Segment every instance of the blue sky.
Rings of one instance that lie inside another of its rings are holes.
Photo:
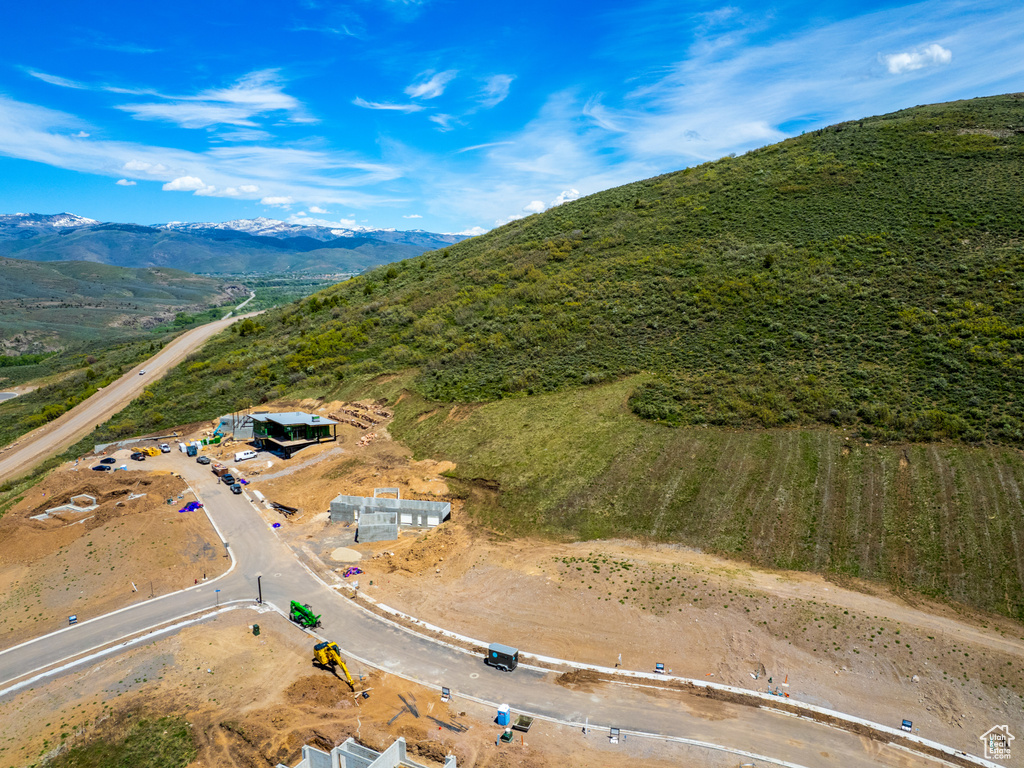
[[[8,4],[0,35],[0,212],[70,212],[110,222],[218,221],[265,216],[286,220],[449,232],[478,232],[579,196],[773,142],[821,125],[927,103],[1024,90],[1024,3],[1016,2],[832,3],[795,2],[730,4],[659,0],[632,3],[433,0],[261,1],[71,3]]]

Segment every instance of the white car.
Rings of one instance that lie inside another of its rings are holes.
[[[139,374],[141,376],[146,374],[146,370],[141,370]]]
[[[169,445],[165,443],[160,445],[160,449],[162,453],[170,453],[171,449]]]

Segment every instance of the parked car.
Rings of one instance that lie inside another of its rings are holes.
[[[99,464],[101,465],[96,465],[92,467],[93,470],[98,471],[110,471],[111,467],[108,465]]]
[[[116,459],[112,457],[105,457],[107,458],[103,458],[100,462],[102,464],[114,464],[116,463]]]
[[[132,453],[130,459],[138,461],[144,461],[146,458],[146,454],[140,452]]]
[[[146,374],[146,370],[141,370],[139,374],[140,375],[144,375]]]
[[[198,456],[196,460],[198,464],[203,465],[208,465],[212,462],[209,456],[201,455],[203,456]]]
[[[171,451],[170,445],[165,443],[160,445],[160,451],[163,453],[170,453]]]
[[[229,472],[221,476],[222,481],[229,486],[236,483],[236,479]]]
[[[236,482],[230,486],[231,492],[235,494],[242,494],[242,486]]]

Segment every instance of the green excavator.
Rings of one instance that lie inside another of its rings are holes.
[[[292,600],[290,604],[290,619],[304,628],[313,629],[321,626],[321,616],[314,614],[310,605],[306,604],[302,604],[296,601]]]

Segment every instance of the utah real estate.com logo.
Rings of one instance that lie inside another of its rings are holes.
[[[1011,754],[1011,743],[1015,738],[1010,732],[1007,725],[1002,725],[998,726],[994,726],[978,738],[983,741],[984,747],[984,755],[986,759],[1002,760],[1009,759]]]

